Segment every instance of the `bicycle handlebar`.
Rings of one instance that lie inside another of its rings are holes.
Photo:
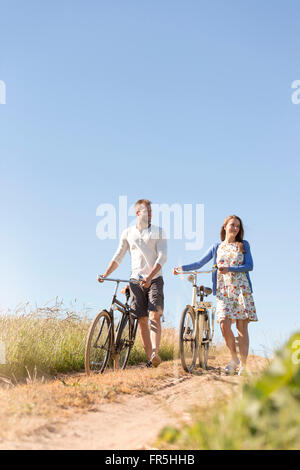
[[[105,278],[104,279],[102,275],[98,275],[98,279],[100,278],[101,280],[106,281],[118,282],[131,283],[129,282],[139,284],[139,281],[138,281],[134,279],[127,280],[119,279]]]
[[[201,273],[199,274],[206,273],[211,273],[217,270],[218,269],[217,265],[214,265],[212,269],[207,271],[178,271],[176,268],[175,271],[179,274],[190,274],[195,275]]]
[[[118,283],[122,282],[127,283],[133,283],[138,284],[141,282],[135,279],[125,280],[121,279],[105,278],[104,279],[102,275],[98,275],[98,279],[100,278],[101,280],[106,281],[118,282]],[[195,275],[201,273],[199,274],[207,273],[211,273],[217,270],[218,269],[217,265],[214,265],[212,269],[207,271],[179,271],[175,269],[175,271],[179,274],[190,274]]]

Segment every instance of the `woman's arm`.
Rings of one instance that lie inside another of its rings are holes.
[[[213,251],[214,245],[212,245],[205,254],[199,261],[188,265],[184,265],[181,267],[183,271],[187,271],[196,270],[200,268],[213,258]]]
[[[242,265],[236,266],[232,266],[228,267],[229,272],[245,272],[252,271],[253,269],[253,261],[251,253],[250,246],[248,242],[244,240],[243,243],[244,243],[244,247],[246,251],[244,254],[244,262]]]

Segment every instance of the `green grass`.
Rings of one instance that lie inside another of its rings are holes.
[[[0,314],[0,340],[5,344],[6,356],[6,365],[0,365],[0,376],[18,379],[34,374],[43,375],[52,375],[74,371],[84,370],[84,353],[86,339],[91,320],[87,318],[86,312],[75,312],[72,308],[68,309],[60,302],[51,307],[30,309],[26,306],[11,314]],[[163,360],[169,360],[173,358],[174,352],[174,331],[169,328],[163,331],[160,352]],[[130,359],[131,366],[147,360],[138,334]]]
[[[221,450],[250,450],[257,449],[261,450],[282,449],[294,450],[300,448],[300,332],[291,337],[287,344],[281,350],[277,352],[273,361],[261,376],[256,380],[244,385],[242,395],[240,399],[224,406],[218,412],[210,410],[195,415],[193,424],[180,428],[169,427],[163,430],[160,436],[159,448]]]

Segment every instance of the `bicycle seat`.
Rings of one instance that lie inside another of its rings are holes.
[[[207,296],[211,294],[212,294],[212,289],[208,287],[206,287],[202,285],[197,288],[197,294],[199,295],[201,294]]]
[[[121,291],[122,294],[130,295],[130,289],[129,285],[126,285],[126,287],[122,288]]]

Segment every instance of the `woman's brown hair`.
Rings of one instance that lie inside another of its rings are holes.
[[[239,216],[233,215],[229,215],[231,216],[226,217],[221,228],[220,237],[222,241],[224,241],[226,236],[226,233],[225,228],[228,223],[232,218],[236,218],[239,222],[240,224],[240,228],[238,233],[235,238],[236,243],[237,241],[239,251],[245,253],[244,244],[243,245],[244,230],[242,221]]]

